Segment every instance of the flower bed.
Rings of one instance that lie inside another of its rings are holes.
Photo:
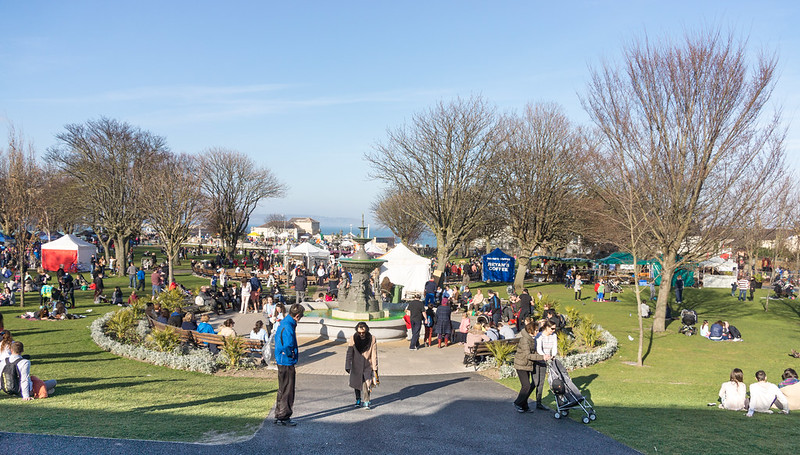
[[[197,349],[186,352],[161,352],[149,349],[142,345],[134,345],[121,343],[104,334],[105,323],[112,318],[116,311],[112,311],[95,320],[90,326],[91,336],[94,341],[101,349],[123,357],[166,367],[209,374],[213,373],[217,367],[217,361],[211,353],[204,349]],[[137,333],[142,334],[146,333],[146,321],[141,321],[137,329]]]

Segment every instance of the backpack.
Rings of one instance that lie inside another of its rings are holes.
[[[20,376],[17,365],[22,358],[18,359],[11,364],[6,357],[6,362],[3,368],[1,377],[0,378],[0,388],[4,392],[10,395],[21,395],[20,386]]]

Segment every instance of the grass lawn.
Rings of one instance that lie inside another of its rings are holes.
[[[769,415],[757,414],[752,418],[745,417],[743,412],[724,411],[706,404],[716,401],[720,385],[728,379],[731,369],[737,367],[743,369],[747,385],[755,381],[754,374],[759,369],[766,371],[769,382],[778,383],[785,367],[800,369],[800,360],[787,356],[792,348],[800,350],[800,301],[771,301],[769,311],[765,313],[759,298],[767,295],[767,290],[757,290],[755,301],[742,303],[731,297],[730,292],[722,289],[685,289],[684,303],[698,312],[699,320],[727,320],[742,331],[744,342],[713,342],[699,336],[688,337],[677,333],[681,326],[680,321],[671,321],[665,333],[650,336],[651,319],[645,319],[645,367],[627,365],[636,360],[637,341],[629,341],[628,335],[638,338],[638,326],[632,289],[626,289],[620,302],[594,303],[589,296],[576,306],[571,291],[559,285],[538,285],[531,288],[533,296],[538,291],[556,298],[563,307],[574,306],[595,315],[595,320],[619,339],[620,351],[607,362],[571,372],[571,377],[597,408],[597,419],[591,427],[645,453],[795,453],[800,413]],[[501,381],[517,391],[519,386],[516,379]],[[544,400],[554,407],[551,396]],[[570,416],[579,416],[579,409]],[[646,289],[642,296],[650,296]]]
[[[32,373],[44,379],[58,379],[55,395],[47,399],[24,402],[19,398],[4,395],[0,399],[0,412],[4,417],[2,431],[8,431],[161,440],[190,441],[208,440],[222,433],[230,437],[251,435],[266,417],[274,403],[277,381],[252,378],[220,377],[175,370],[117,357],[98,348],[91,340],[88,327],[95,318],[116,308],[106,305],[93,305],[91,291],[78,291],[76,295],[77,308],[71,312],[88,315],[85,319],[58,321],[27,321],[16,318],[23,311],[18,307],[0,307],[6,327],[25,347],[25,353],[32,356]],[[107,296],[117,284],[122,287],[126,297],[129,293],[127,277],[105,279]],[[208,281],[190,276],[180,276],[177,280],[192,289]],[[33,294],[26,294],[26,310],[31,311],[38,308],[39,298]],[[146,294],[150,293],[149,279]]]

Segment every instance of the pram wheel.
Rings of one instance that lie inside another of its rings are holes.
[[[585,424],[589,424],[590,422],[590,418],[587,416],[585,416],[582,418],[582,422]]]
[[[555,419],[560,419],[561,417],[561,416],[560,412],[556,411],[554,415]]]
[[[589,418],[591,421],[595,421],[596,419],[596,414],[592,413],[589,416]]]
[[[560,414],[565,417],[569,415],[569,410],[562,410],[561,409]]]

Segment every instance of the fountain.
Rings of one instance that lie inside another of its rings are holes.
[[[365,237],[366,226],[362,214],[362,224],[359,237],[353,239],[358,246],[352,258],[340,259],[341,266],[352,275],[350,287],[339,292],[338,307],[330,307],[321,302],[308,302],[304,304],[312,312],[301,320],[297,329],[299,335],[316,335],[331,339],[345,339],[353,334],[356,321],[369,321],[370,331],[381,341],[405,339],[406,335],[405,323],[399,315],[392,318],[389,310],[383,308],[382,301],[375,296],[370,280],[371,273],[387,261],[369,257],[363,246],[371,240]],[[325,312],[323,316],[314,315],[321,310]],[[326,317],[329,311],[330,317]]]
[[[389,317],[389,312],[383,309],[380,301],[375,297],[370,280],[371,273],[387,261],[378,259],[371,259],[363,247],[371,240],[365,237],[365,227],[362,214],[362,224],[359,228],[360,236],[353,239],[358,246],[352,257],[348,259],[341,259],[340,262],[345,270],[352,275],[350,286],[339,297],[339,308],[333,311],[333,317],[344,319],[361,320],[369,320]]]

